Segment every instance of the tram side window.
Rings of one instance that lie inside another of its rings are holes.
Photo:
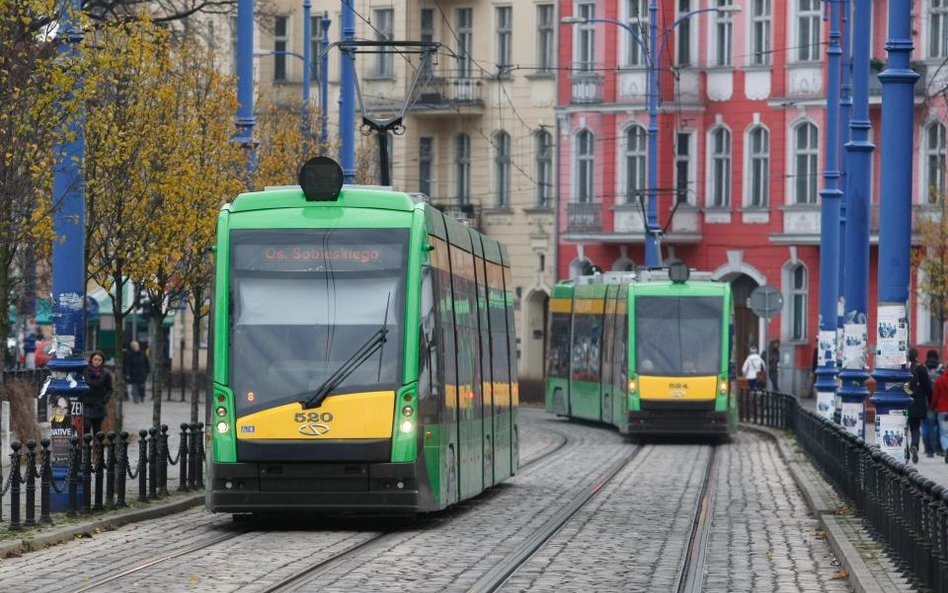
[[[572,379],[577,380],[595,382],[600,381],[600,358],[602,331],[600,316],[591,314],[578,314],[574,316],[573,329],[572,360]]]
[[[438,305],[438,292],[440,292],[436,278],[438,270],[430,266],[424,266],[422,270],[421,323],[419,341],[419,396],[421,400],[422,413],[436,414],[443,387],[443,380],[440,363],[442,357],[438,355],[441,346],[438,342],[441,333],[440,313]]]
[[[616,314],[616,322],[614,338],[614,353],[613,360],[615,367],[613,378],[615,387],[617,391],[624,393],[626,389],[628,377],[627,375],[628,363],[628,347],[627,338],[628,334],[627,317],[623,309]]]
[[[548,377],[568,379],[570,362],[570,313],[552,313],[550,319],[548,365]]]

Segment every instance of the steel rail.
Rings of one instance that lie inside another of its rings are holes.
[[[698,593],[702,590],[706,552],[712,523],[712,511],[716,487],[715,482],[717,459],[717,446],[713,446],[705,473],[701,492],[694,515],[690,536],[685,555],[680,566],[674,590],[677,593]]]

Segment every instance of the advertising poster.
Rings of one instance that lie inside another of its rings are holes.
[[[818,414],[829,420],[833,419],[835,408],[835,396],[834,392],[817,392],[817,396],[816,409]]]
[[[844,336],[843,367],[849,369],[862,369],[866,368],[866,337],[867,327],[865,323],[846,323],[844,326]]]
[[[903,304],[879,305],[878,312],[876,355],[875,366],[885,368],[899,368],[906,363],[908,327],[906,308]]]
[[[836,357],[836,331],[821,330],[819,333],[819,351],[818,366],[825,366],[829,363],[835,363]]]
[[[865,438],[864,425],[864,403],[842,403],[841,418],[841,424],[847,432],[853,435]]]
[[[876,439],[881,451],[900,461],[905,460],[905,451],[907,440],[906,411],[897,411],[886,414],[876,414]]]
[[[51,408],[50,421],[51,461],[52,465],[68,465],[70,461],[70,455],[72,446],[71,439],[74,435],[81,436],[83,418],[82,403],[76,399],[70,398],[64,395],[49,395]]]

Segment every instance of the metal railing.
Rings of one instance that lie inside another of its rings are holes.
[[[882,453],[877,446],[869,446],[864,440],[849,433],[840,426],[800,406],[792,395],[743,389],[738,396],[738,413],[741,421],[781,429],[793,430],[801,447],[813,461],[834,483],[902,567],[918,584],[935,591],[948,591],[948,489],[919,474],[916,468]]]

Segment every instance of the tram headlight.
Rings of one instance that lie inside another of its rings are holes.
[[[219,422],[218,422],[216,426],[217,430],[221,433],[225,433],[229,431],[229,426],[227,422],[221,421]]]
[[[628,382],[628,389],[629,393],[633,393],[633,392],[637,391],[637,381],[631,378]]]
[[[728,391],[728,381],[723,379],[720,383],[719,390],[720,394],[723,395],[727,393]]]
[[[217,407],[216,412],[217,416],[222,417],[226,416],[227,412],[225,408],[223,407]]]
[[[409,433],[413,430],[414,426],[412,422],[410,420],[406,420],[401,424],[400,429],[403,433]]]
[[[409,417],[413,415],[413,408],[410,406],[405,406],[402,411],[402,412],[405,417]]]

